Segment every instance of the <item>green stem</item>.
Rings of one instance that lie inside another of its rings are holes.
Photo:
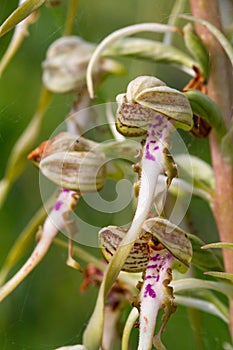
[[[68,36],[72,34],[74,27],[75,21],[75,17],[77,12],[78,4],[79,1],[77,0],[70,0],[68,6],[67,14],[66,16],[66,20],[64,28],[63,36]]]
[[[45,203],[45,205],[40,208],[31,219],[27,225],[23,230],[11,248],[2,267],[0,271],[0,287],[5,281],[7,276],[11,269],[15,266],[35,240],[35,232],[38,231],[39,226],[43,223],[47,215],[46,209],[44,208],[51,206],[54,202],[54,195]]]
[[[174,4],[170,13],[169,18],[167,24],[170,26],[178,26],[179,18],[179,14],[185,12],[186,0],[175,0]],[[167,45],[171,45],[173,39],[174,33],[171,32],[171,33],[168,32],[164,34],[164,36],[163,43]]]
[[[233,167],[232,162],[226,160],[223,155],[221,149],[221,144],[215,132],[212,132],[210,139],[210,144],[212,157],[212,161],[215,175],[216,187],[213,210],[218,228],[221,241],[231,242],[233,238],[233,210]],[[196,30],[206,46],[211,58],[211,67],[208,88],[208,94],[218,105],[222,113],[225,123],[229,128],[231,113],[233,92],[232,91],[233,82],[232,79],[232,68],[226,55],[221,46],[205,27],[196,23]],[[217,0],[190,0],[190,3],[193,15],[200,18],[208,21],[221,31],[221,25],[220,14]],[[226,273],[233,273],[233,252],[230,250],[224,250],[223,253]],[[230,302],[230,330],[233,338],[233,299]]]
[[[40,129],[41,123],[47,109],[51,100],[52,94],[44,87],[42,87],[38,105],[36,112],[33,117],[29,124],[15,144],[11,152],[7,165],[5,176],[0,182],[0,207],[1,207],[12,185],[20,175],[24,169],[26,164],[27,155],[33,148]]]

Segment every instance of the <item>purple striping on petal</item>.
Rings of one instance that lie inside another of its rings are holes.
[[[62,205],[63,205],[63,201],[59,200],[55,203],[54,208],[56,211],[59,211]]]
[[[153,269],[157,268],[157,264],[153,264],[155,265],[149,265],[148,264],[147,269]]]
[[[148,284],[145,289],[144,296],[145,297],[150,296],[148,297],[155,298],[156,298],[156,294],[154,290],[153,289],[151,284]]]
[[[147,275],[145,278],[145,280],[150,279],[154,279],[156,277],[153,275]]]
[[[160,278],[160,275],[158,275],[155,277],[155,281],[158,282]]]
[[[155,275],[157,276],[153,275],[149,275],[145,277],[145,280],[152,279],[156,282],[158,282],[160,278],[160,275]]]

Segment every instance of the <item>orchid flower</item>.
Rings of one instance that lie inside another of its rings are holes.
[[[143,277],[143,283],[138,298],[137,302],[140,312],[140,330],[138,350],[149,350],[152,346],[157,316],[159,309],[164,308],[165,312],[160,330],[154,340],[154,344],[158,350],[164,349],[160,339],[160,336],[164,329],[170,315],[175,311],[173,291],[169,285],[172,279],[172,268],[176,268],[181,272],[186,272],[192,257],[192,246],[185,232],[169,222],[168,220],[157,217],[148,219],[143,223],[143,228],[140,235],[140,238],[135,241],[130,253],[125,262],[123,269],[128,272],[144,272]],[[104,256],[109,261],[127,233],[127,229],[114,226],[109,226],[99,231],[99,241]]]
[[[173,177],[177,177],[176,168],[170,158],[171,157],[167,152],[171,146],[172,134],[175,127],[180,127],[188,131],[192,126],[192,111],[187,97],[182,93],[174,89],[167,87],[165,83],[155,77],[147,76],[136,77],[128,86],[126,93],[117,96],[118,105],[116,126],[119,132],[126,136],[137,136],[146,135],[145,143],[143,147],[141,161],[141,168],[140,187],[136,212],[127,237],[132,240],[138,237],[142,225],[147,216],[155,198],[154,195],[159,175],[164,172],[167,176],[167,185],[169,186]]]

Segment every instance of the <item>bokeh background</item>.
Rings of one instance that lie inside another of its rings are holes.
[[[82,333],[94,308],[97,289],[91,286],[83,295],[79,290],[83,275],[65,265],[67,252],[54,244],[42,262],[18,288],[0,305],[0,350],[51,350],[61,345],[81,343]],[[40,9],[38,21],[30,27],[28,36],[0,80],[0,177],[4,176],[5,169],[12,147],[31,119],[35,111],[41,86],[42,63],[49,45],[62,35],[67,5],[67,1],[63,1],[60,7],[49,8],[44,6]],[[112,1],[80,0],[75,20],[74,33],[89,41],[98,43],[109,33],[121,27],[140,22],[154,22],[167,23],[174,0],[124,0]],[[30,219],[43,203],[40,196],[38,170],[28,163],[24,171],[12,188],[0,212],[0,267],[12,245]],[[211,350],[222,350],[223,341],[230,341],[226,324],[214,316],[208,315],[201,312],[195,314],[180,306],[169,322],[163,339],[168,349]],[[171,87],[182,88],[189,80],[185,74],[165,65],[142,62],[131,59],[123,59],[128,71],[124,77],[111,77],[101,86],[96,103],[100,103],[106,100],[114,101],[116,94],[123,91],[130,80],[140,74],[152,74],[167,82]],[[218,241],[218,237],[213,217],[207,205],[201,199],[193,198],[188,214],[192,231],[198,235],[206,242]],[[37,144],[48,138],[69,112],[74,94],[55,95],[43,121]],[[190,135],[185,135],[185,141],[189,152],[209,162],[210,158],[208,140],[197,141]],[[17,1],[0,0],[0,23],[17,7]],[[220,0],[224,22],[229,22],[233,7],[232,1]],[[0,55],[2,56],[12,36],[12,31],[0,39]],[[11,273],[12,274],[20,267],[33,248],[33,244]],[[197,317],[199,326],[195,331],[189,317]],[[136,349],[137,330],[133,330],[132,349]],[[108,218],[101,217],[99,224],[103,226],[110,223]],[[100,257],[98,249],[86,247],[88,251]],[[140,36],[161,39],[162,35],[148,34]],[[80,206],[79,210],[85,218],[85,207]],[[128,310],[124,310],[122,320],[127,316]],[[201,339],[201,343],[197,343],[197,332]],[[176,44],[182,48],[182,44],[178,39]],[[119,348],[119,344],[115,344],[114,350]],[[185,11],[189,13],[188,2]]]

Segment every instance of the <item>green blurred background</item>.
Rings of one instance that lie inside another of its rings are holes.
[[[97,290],[92,287],[83,295],[78,289],[83,275],[65,265],[67,252],[54,245],[42,262],[18,288],[0,305],[0,350],[51,350],[61,345],[81,343],[82,334],[94,307]],[[3,75],[0,80],[0,176],[3,177],[7,161],[12,147],[32,117],[37,104],[41,83],[41,64],[45,57],[46,50],[53,41],[62,35],[66,12],[67,0],[61,6],[54,8],[41,7],[37,22],[29,27],[29,35]],[[89,41],[98,43],[109,33],[121,27],[140,22],[155,22],[166,23],[174,0],[124,0],[112,1],[80,0],[76,17],[74,33]],[[38,172],[31,164],[27,164],[26,169],[12,188],[0,213],[0,265],[2,264],[10,248],[31,217],[42,204],[38,181]],[[114,101],[116,94],[125,90],[127,82],[139,74],[154,74],[175,88],[181,88],[189,80],[185,74],[166,66],[126,59],[122,61],[127,65],[127,75],[123,77],[112,77],[105,82],[98,93],[98,103],[106,99]],[[180,306],[169,322],[163,340],[169,349],[181,349],[198,350],[202,347],[195,342],[195,331],[190,322],[190,312]],[[212,215],[208,207],[201,199],[193,198],[189,212],[189,216],[193,231],[199,235],[205,242],[218,241],[217,232]],[[199,330],[205,350],[211,349],[222,350],[222,343],[230,340],[226,324],[213,316],[200,313]],[[69,111],[74,96],[70,95],[55,95],[43,122],[37,145],[51,134],[58,124],[62,122]],[[207,140],[197,141],[191,136],[186,136],[186,144],[189,152],[209,162],[210,156]],[[0,23],[17,7],[17,1],[0,0]],[[0,39],[0,55],[2,56],[12,36],[12,31]],[[232,10],[231,1],[220,1],[223,8],[223,17],[227,19]],[[137,330],[133,330],[132,349],[136,349]],[[98,249],[88,248],[90,252],[99,256]],[[162,35],[142,35],[159,39]],[[15,271],[21,266],[26,256],[16,266]],[[186,12],[190,12],[187,4]],[[177,40],[177,46],[182,44]],[[31,248],[26,254],[30,255]],[[122,318],[126,317],[126,310]],[[81,206],[79,210],[84,210]]]

